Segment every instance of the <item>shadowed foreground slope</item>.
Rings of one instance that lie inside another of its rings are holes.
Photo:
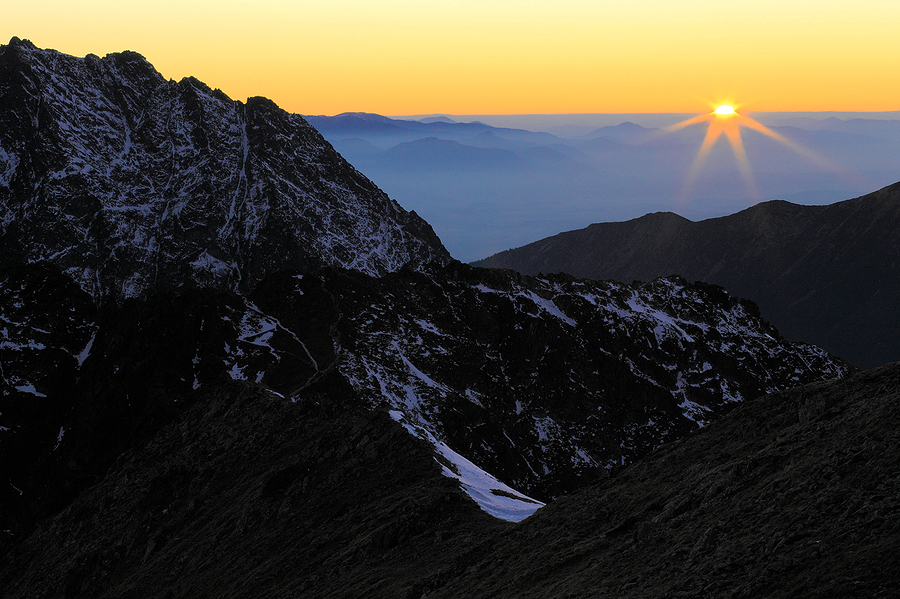
[[[464,554],[474,538],[487,539],[510,525],[487,515],[462,493],[455,481],[443,476],[429,446],[410,435],[384,412],[370,412],[336,376],[312,387],[297,403],[289,403],[261,386],[234,382],[205,394],[142,447],[122,454],[101,482],[85,492],[64,511],[40,525],[25,542],[10,553],[0,572],[3,597],[217,597],[401,597],[418,576],[439,571],[447,555]]]
[[[724,419],[685,439],[669,444],[603,482],[555,501],[518,525],[499,522],[483,513],[440,473],[428,447],[407,434],[385,414],[361,409],[350,388],[334,376],[317,384],[293,405],[259,387],[236,383],[207,394],[142,447],[121,456],[104,479],[10,553],[0,573],[0,583],[9,597],[682,597],[894,597],[900,576],[894,562],[900,536],[900,364],[829,383],[815,383],[741,404]]]
[[[900,365],[896,364],[830,383],[816,383],[743,403],[723,420],[686,439],[671,443],[602,484],[555,501],[444,576],[422,584],[429,597],[726,597],[895,597],[900,580],[895,560],[900,541]]]

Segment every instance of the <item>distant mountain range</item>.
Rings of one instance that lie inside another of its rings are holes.
[[[692,222],[672,213],[656,213],[626,222],[594,224],[584,229],[567,232],[498,254],[476,263],[482,266],[510,268],[529,274],[563,272],[592,279],[649,280],[676,272],[689,280],[700,280],[721,285],[737,296],[754,298],[765,317],[790,339],[815,343],[863,368],[900,360],[900,232],[900,183],[862,197],[825,206],[801,206],[782,201],[765,202],[728,217]]]
[[[750,129],[742,128],[742,138],[757,192],[748,187],[739,170],[732,151],[724,137],[716,144],[693,184],[687,187],[687,175],[703,141],[705,125],[669,132],[647,119],[645,126],[631,122],[577,130],[568,136],[447,119],[400,120],[361,112],[330,116],[306,117],[338,151],[392,196],[430,221],[456,259],[471,261],[593,222],[622,221],[659,211],[672,211],[694,221],[731,214],[767,199],[781,199],[803,204],[821,205],[854,197],[895,182],[900,168],[900,120],[853,118],[791,118],[789,114],[761,116],[776,132],[806,150],[806,155]]]

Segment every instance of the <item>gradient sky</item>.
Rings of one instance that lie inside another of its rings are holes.
[[[378,2],[358,0],[178,0],[90,0],[1,0],[0,44],[15,36],[74,55],[104,54],[129,49],[143,54],[167,79],[191,75],[241,101],[252,95],[268,96],[290,112],[332,115],[349,110],[387,114],[523,114],[546,113],[701,112],[718,103],[733,103],[751,111],[883,111],[900,109],[900,3],[896,0],[759,0],[751,1],[661,0],[608,1],[588,0],[382,0]]]

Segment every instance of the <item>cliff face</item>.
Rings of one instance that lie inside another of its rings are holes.
[[[674,276],[643,285],[579,280],[564,276],[527,278],[510,271],[491,271],[454,263],[440,269],[392,274],[376,280],[344,275],[323,277],[323,284],[343,317],[335,324],[342,353],[340,369],[361,396],[402,413],[408,425],[419,426],[514,487],[546,501],[645,454],[656,447],[715,421],[740,401],[814,380],[845,377],[851,368],[815,346],[788,343],[760,316],[754,304],[728,296],[720,287],[689,283]],[[314,281],[306,281],[257,296],[258,305],[278,316],[282,323],[290,322],[290,311],[265,299],[273,296],[300,306],[316,297]]]
[[[247,291],[267,272],[286,267],[308,270],[334,264],[379,276],[408,263],[446,262],[450,257],[428,224],[413,213],[409,214],[339,156],[327,142],[298,115],[288,114],[261,97],[240,103],[192,78],[166,82],[142,56],[131,52],[79,59],[14,39],[0,50],[0,248],[4,261],[53,262],[93,297],[136,297],[156,288],[203,286]]]

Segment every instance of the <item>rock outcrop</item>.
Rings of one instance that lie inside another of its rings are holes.
[[[136,297],[161,288],[201,286],[248,292],[266,273],[283,268],[310,270],[331,264],[380,275],[410,263],[447,262],[449,255],[429,225],[415,214],[407,212],[349,164],[300,116],[286,113],[264,97],[238,102],[192,78],[167,82],[143,57],[133,52],[78,58],[39,48],[15,38],[0,50],[0,255],[4,262],[52,262],[96,299]]]

